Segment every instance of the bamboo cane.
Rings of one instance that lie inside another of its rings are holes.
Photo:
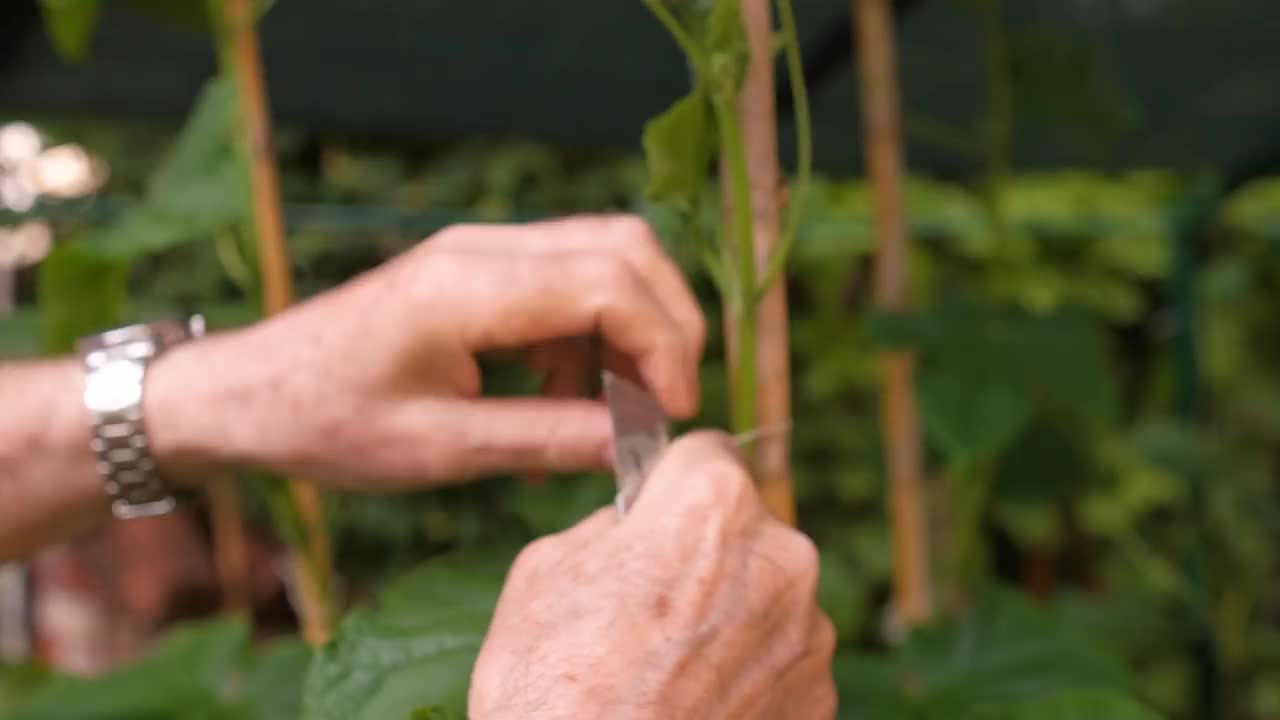
[[[854,19],[866,159],[873,191],[877,242],[875,261],[875,298],[881,311],[901,311],[907,304],[908,237],[903,192],[904,160],[893,30],[889,0],[854,0]],[[929,571],[922,474],[921,437],[913,384],[914,358],[908,351],[885,352],[881,360],[883,390],[882,405],[888,485],[887,500],[892,539],[894,576],[893,621],[910,628],[930,618],[933,602]]]
[[[264,313],[270,315],[283,311],[294,301],[294,291],[287,247],[278,174],[271,143],[271,129],[263,67],[260,53],[253,0],[226,0],[227,20],[229,28],[229,60],[236,84],[248,162],[253,214],[262,279]],[[294,553],[292,566],[299,595],[298,610],[304,638],[314,646],[326,642],[331,630],[329,591],[333,585],[329,542],[323,518],[323,502],[317,487],[293,477],[288,482],[295,507],[301,520],[306,540],[305,560]]]

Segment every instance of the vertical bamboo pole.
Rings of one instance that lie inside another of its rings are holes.
[[[774,36],[770,0],[741,0],[742,19],[751,55],[742,88],[736,104],[750,185],[752,235],[754,247],[755,277],[764,277],[768,261],[780,240],[782,180],[778,154],[774,69]],[[756,313],[756,426],[763,431],[750,450],[763,501],[776,517],[789,524],[796,522],[789,433],[774,430],[789,427],[791,419],[789,337],[785,277],[781,273],[760,300]],[[754,301],[750,290],[742,302]]]
[[[236,83],[247,155],[254,221],[262,277],[264,311],[269,315],[283,311],[294,301],[294,291],[285,232],[279,180],[271,143],[271,129],[263,67],[260,53],[253,0],[226,0],[230,65]],[[290,491],[304,529],[307,545],[305,552],[291,551],[291,562],[297,583],[299,612],[303,635],[310,644],[317,645],[327,641],[331,627],[329,591],[333,586],[329,542],[323,518],[322,497],[315,486],[294,478],[289,480]]]
[[[241,510],[239,489],[234,476],[229,474],[210,479],[205,492],[209,501],[214,564],[220,590],[223,612],[238,614],[250,612],[251,607],[251,577],[248,542]]]
[[[907,250],[908,241],[903,194],[904,166],[894,41],[889,0],[854,0],[854,19],[867,167],[873,188],[875,229],[877,237],[875,290],[877,304],[883,311],[897,311],[906,307]],[[882,413],[889,484],[887,496],[892,539],[894,571],[893,620],[909,628],[929,618],[932,608],[922,480],[921,438],[913,385],[914,356],[904,351],[886,352],[881,360],[883,384]]]

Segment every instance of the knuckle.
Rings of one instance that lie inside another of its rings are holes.
[[[713,457],[709,457],[701,460],[695,467],[698,484],[714,502],[713,507],[718,508],[724,515],[737,516],[753,511],[759,502],[752,478],[746,468],[725,452]]]
[[[806,591],[811,590],[816,593],[816,588],[820,572],[820,555],[816,544],[806,535],[794,529],[788,529],[789,540],[788,559],[788,564]]]
[[[645,220],[635,215],[617,215],[611,221],[613,230],[603,234],[615,251],[630,261],[638,269],[645,273],[655,275],[663,272],[663,264],[669,262],[665,251],[659,239]]]
[[[611,216],[610,224],[617,234],[613,236],[627,244],[634,244],[651,247],[657,247],[657,238],[648,222],[638,215],[633,213],[622,213]]]
[[[692,323],[691,330],[700,350],[705,347],[709,328],[707,318],[700,308],[695,307],[695,311],[692,315],[690,322]]]
[[[634,294],[639,287],[638,280],[634,271],[627,262],[618,257],[603,255],[587,257],[581,261],[586,264],[586,273],[594,282],[602,298],[613,298],[621,294]]]
[[[545,564],[545,560],[553,553],[554,536],[544,536],[527,544],[517,555],[513,563],[510,573],[512,580],[526,580],[538,574],[540,568]]]
[[[813,645],[813,653],[821,660],[825,667],[829,667],[837,647],[838,641],[838,634],[833,622],[824,612],[818,611],[818,627]]]
[[[670,509],[692,522],[717,524],[739,529],[753,521],[756,516],[754,509],[759,503],[751,478],[727,435],[713,431],[697,431],[678,437],[665,453],[651,481],[655,490],[668,494]]]
[[[689,465],[701,469],[707,466],[728,466],[730,471],[744,476],[748,475],[745,465],[735,446],[732,438],[725,432],[713,430],[696,430],[683,435],[674,442],[670,450],[671,456],[686,461]]]

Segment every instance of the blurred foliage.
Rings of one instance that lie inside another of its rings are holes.
[[[298,639],[279,640],[250,654],[248,624],[238,619],[217,619],[174,629],[154,647],[147,658],[98,678],[87,679],[49,675],[26,689],[24,697],[7,710],[9,720],[271,720],[284,717],[296,717],[303,675],[311,653]]]
[[[1257,182],[1230,196],[1201,243],[1196,325],[1209,412],[1198,425],[1178,416],[1167,284],[1173,261],[1172,217],[1188,190],[1186,179],[1153,170],[1112,176],[1070,171],[1014,177],[1001,191],[1007,231],[999,244],[982,193],[963,184],[916,178],[907,187],[913,239],[912,313],[889,317],[873,312],[869,282],[871,224],[869,190],[862,182],[827,180],[815,184],[789,272],[794,356],[794,455],[801,525],[823,548],[820,599],[839,629],[842,718],[1107,718],[1192,717],[1197,665],[1188,644],[1187,613],[1206,622],[1217,642],[1224,717],[1247,719],[1280,716],[1280,646],[1275,465],[1280,458],[1280,348],[1274,329],[1280,322],[1280,183]],[[105,718],[448,717],[462,712],[467,673],[512,547],[563,527],[611,500],[609,477],[558,477],[536,486],[511,478],[395,498],[344,497],[331,505],[338,565],[360,604],[315,659],[293,640],[251,653],[245,629],[229,620],[176,631],[138,665],[91,682],[47,677],[32,667],[0,671],[0,705],[12,718]],[[114,169],[109,186],[95,205],[40,208],[57,218],[58,249],[40,268],[19,274],[19,312],[0,323],[0,357],[61,350],[77,335],[117,322],[179,309],[205,310],[216,328],[244,324],[255,315],[252,256],[241,248],[242,186],[224,168],[233,149],[212,140],[226,113],[215,84],[166,152],[152,128],[85,129],[81,123],[48,124],[53,139],[79,139]],[[630,209],[648,214],[707,302],[712,327],[720,326],[713,285],[680,233],[686,223],[647,206],[644,159],[513,144],[388,149],[326,140],[284,130],[280,146],[285,186],[294,214],[292,237],[296,275],[305,294],[326,288],[410,246],[407,230],[451,220],[513,220],[567,212]],[[948,611],[938,624],[895,644],[882,628],[890,568],[878,421],[876,352],[903,345],[919,351],[919,397],[927,434],[934,557]],[[705,368],[703,425],[726,424],[722,345],[713,337]],[[489,364],[485,386],[500,393],[527,392],[532,379],[502,364]],[[1208,558],[1203,577],[1186,571],[1192,552]],[[254,492],[249,516],[264,521],[263,494]],[[299,710],[302,665],[309,661],[305,710]],[[398,582],[385,582],[425,559],[428,564]]]
[[[465,716],[471,669],[482,643],[507,568],[516,551],[451,556],[435,560],[383,588],[373,608],[356,609],[344,619],[334,639],[318,653],[307,675],[302,720],[378,720],[392,718]]]
[[[1122,663],[1074,627],[1053,616],[1052,610],[1036,607],[1021,596],[1001,592],[984,599],[980,608],[958,622],[921,628],[887,657],[845,652],[836,659],[837,680],[848,700],[840,716],[850,718],[939,719],[1090,718],[1094,720],[1148,720],[1159,716],[1131,699],[1132,681]]]

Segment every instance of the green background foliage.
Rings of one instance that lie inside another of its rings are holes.
[[[875,312],[870,295],[871,199],[864,181],[820,178],[809,191],[788,271],[794,374],[794,456],[800,525],[823,550],[820,601],[838,626],[841,718],[965,718],[974,720],[1203,718],[1262,718],[1280,715],[1275,464],[1280,458],[1279,344],[1280,181],[1259,180],[1215,201],[1193,236],[1179,220],[1198,200],[1203,179],[1154,169],[1111,173],[1067,170],[1004,177],[998,185],[914,176],[908,183],[913,311],[893,316]],[[331,644],[313,653],[288,635],[263,644],[239,621],[220,619],[175,629],[139,663],[93,681],[64,678],[27,666],[0,669],[0,711],[13,718],[233,720],[462,717],[470,669],[507,565],[522,542],[568,526],[612,498],[612,480],[604,476],[571,476],[533,486],[512,477],[397,498],[342,496],[330,506],[337,564],[354,601]],[[638,156],[575,151],[511,142],[411,148],[339,141],[285,128],[279,139],[296,275],[303,295],[325,289],[393,255],[448,221],[521,219],[580,211],[631,210],[647,215],[691,277],[715,329],[722,320],[697,234],[711,232],[714,209],[684,199],[713,192],[704,173],[716,144],[710,101],[695,92],[649,125],[643,144],[655,173]],[[184,128],[161,143],[154,128],[68,121],[42,123],[51,139],[83,142],[114,170],[100,199],[38,206],[57,228],[59,247],[40,267],[20,274],[18,312],[0,323],[0,357],[66,351],[81,333],[180,309],[200,309],[216,328],[242,325],[256,317],[257,276],[242,182],[229,132],[234,99],[216,80],[206,88]],[[890,568],[878,408],[877,352],[900,346],[919,353],[918,399],[926,432],[932,554],[943,616],[907,638],[894,638],[885,610]],[[713,336],[704,370],[704,414],[694,425],[728,426],[723,348]],[[97,3],[47,0],[59,48],[75,56],[87,41],[78,25]],[[485,385],[497,392],[530,391],[533,380],[510,366],[490,362]],[[270,525],[273,479],[254,478],[246,505],[253,523]],[[1061,58],[1045,66],[1019,66],[1020,83],[1073,64]],[[1178,276],[1179,247],[1194,249],[1194,284]],[[1180,341],[1189,327],[1196,357]]]

